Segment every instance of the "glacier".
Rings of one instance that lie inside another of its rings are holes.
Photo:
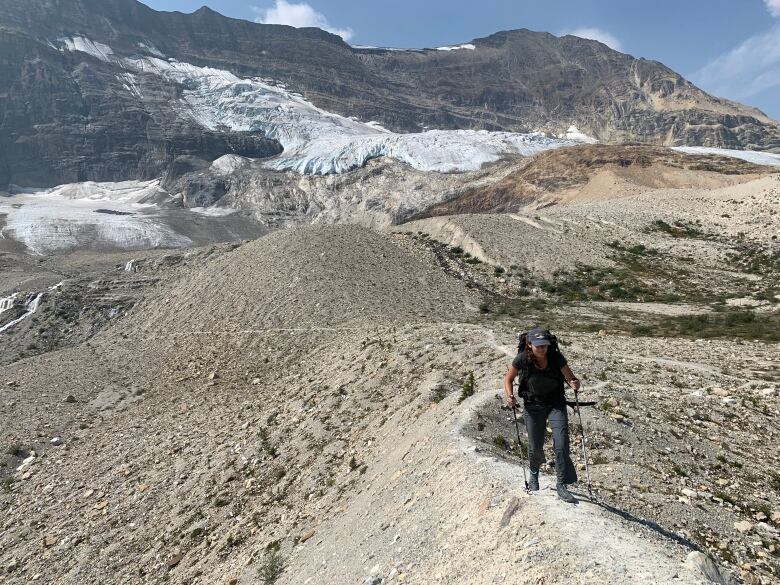
[[[293,171],[303,174],[321,174],[342,173],[362,166],[371,158],[386,156],[402,161],[419,170],[441,172],[473,171],[508,154],[531,155],[545,150],[578,144],[580,141],[564,138],[549,138],[539,133],[492,132],[477,130],[431,130],[419,133],[401,134],[388,131],[375,122],[366,123],[322,110],[281,85],[273,85],[259,78],[240,78],[230,72],[209,67],[201,67],[175,60],[145,56],[121,60],[127,68],[136,72],[157,74],[184,87],[181,105],[182,113],[206,128],[213,130],[226,127],[236,131],[262,131],[270,138],[278,140],[284,148],[284,153],[263,162],[266,167],[282,171]]]
[[[130,181],[115,183],[79,183],[63,185],[48,189],[34,190],[0,198],[0,215],[5,215],[5,225],[0,232],[0,237],[12,238],[25,244],[30,251],[39,255],[84,247],[145,248],[168,247],[185,247],[193,244],[190,239],[173,231],[156,213],[157,206],[143,202],[149,198],[160,193],[159,180],[151,181]]]

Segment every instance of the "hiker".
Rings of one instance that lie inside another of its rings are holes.
[[[504,386],[507,406],[514,409],[517,405],[513,392],[513,380],[521,373],[518,395],[523,398],[525,423],[527,431],[530,474],[528,490],[539,491],[539,469],[544,460],[543,446],[547,421],[552,430],[557,480],[557,492],[560,498],[568,503],[576,503],[575,499],[565,485],[577,482],[577,475],[570,456],[569,432],[564,389],[564,380],[576,393],[580,387],[580,383],[567,364],[567,360],[558,349],[557,340],[547,329],[535,328],[521,336],[517,355],[508,369],[504,379]]]

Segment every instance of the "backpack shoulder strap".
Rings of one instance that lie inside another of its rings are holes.
[[[518,364],[520,365],[518,379],[518,393],[522,396],[522,392],[527,392],[527,388],[529,376],[529,365],[526,351],[524,350],[519,352],[520,359]]]

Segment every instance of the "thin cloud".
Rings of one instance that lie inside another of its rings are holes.
[[[322,29],[337,35],[347,41],[353,36],[354,32],[351,28],[337,28],[330,25],[325,15],[317,11],[307,3],[294,3],[283,0],[276,0],[273,8],[266,8],[252,7],[258,16],[254,21],[266,24],[278,24],[287,25],[299,28],[306,27],[314,27]]]
[[[766,90],[780,86],[780,24],[777,24],[767,32],[749,38],[733,49],[719,56],[703,67],[691,77],[692,81],[710,93],[740,100],[752,97]],[[779,0],[771,0],[776,4],[780,4]]]
[[[615,36],[608,32],[594,27],[581,27],[574,30],[561,33],[564,35],[570,35],[592,40],[598,41],[617,51],[622,51],[622,44]],[[780,1],[780,0],[772,0],[775,1]]]
[[[772,16],[776,17],[780,17],[780,0],[764,0],[765,5]]]

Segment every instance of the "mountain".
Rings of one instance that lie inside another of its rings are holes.
[[[418,132],[429,128],[518,132],[542,131],[559,137],[572,127],[603,142],[780,150],[779,125],[758,110],[708,95],[660,63],[619,53],[595,41],[523,30],[505,31],[449,49],[394,50],[351,47],[338,37],[318,29],[268,25],[227,18],[205,7],[191,14],[155,11],[134,0],[1,0],[0,7],[0,138],[0,185],[44,186],[87,180],[149,179],[163,176],[177,157],[195,156],[208,162],[228,153],[259,159],[290,150],[277,125],[220,123],[225,95],[210,103],[207,122],[191,101],[203,87],[189,75],[197,68],[201,79],[207,76],[210,91],[230,72],[232,95],[253,77],[252,92],[265,92],[270,84],[310,107],[376,124],[373,131]],[[394,148],[370,144],[352,166]],[[332,172],[339,167],[309,163],[290,167],[305,172]],[[227,117],[232,121],[240,108],[234,107]],[[366,125],[346,131],[363,134]],[[360,122],[337,122],[344,127]]]

